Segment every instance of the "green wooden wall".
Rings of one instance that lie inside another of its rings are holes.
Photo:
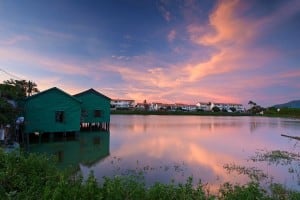
[[[57,132],[80,131],[80,116],[81,114],[80,101],[76,99],[72,96],[59,89],[54,87],[50,89],[30,97],[26,99],[25,106],[24,114],[25,120],[25,133],[40,132]],[[64,111],[63,122],[56,122],[56,111]]]
[[[110,122],[110,98],[107,97],[93,89],[88,90],[78,94],[74,95],[74,97],[81,101],[81,108],[83,112],[82,111],[81,121],[85,123],[91,123],[106,122]],[[100,117],[96,117],[95,114],[95,110],[99,110],[102,112],[101,113]]]

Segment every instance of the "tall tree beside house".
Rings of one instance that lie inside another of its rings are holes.
[[[39,88],[38,90],[37,85],[36,83],[32,81],[20,80],[15,80],[11,79],[3,82],[4,85],[8,85],[12,86],[16,88],[17,94],[16,93],[17,98],[23,98],[33,95],[31,94],[39,93]]]
[[[4,81],[3,82],[0,86],[0,123],[3,124],[9,123],[13,123],[17,116],[21,113],[21,109],[20,105],[27,96],[31,96],[34,93],[38,93],[39,91],[37,88],[37,84],[32,81],[20,80],[15,80],[12,79]]]
[[[37,89],[37,84],[35,82],[29,81],[28,81],[27,85],[27,89],[26,93],[27,91],[27,96],[30,96],[35,93],[39,93],[40,92],[38,88]]]
[[[3,125],[13,123],[16,118],[17,114],[17,109],[15,109],[12,105],[2,98],[0,98],[0,124]]]
[[[5,98],[11,100],[21,99],[18,97],[23,96],[22,91],[18,88],[12,85],[2,84],[0,84],[0,96],[1,98]]]
[[[26,96],[26,92],[25,85],[26,81],[24,80],[17,80],[11,79],[9,80],[3,81],[3,84],[9,86],[14,87],[14,89],[16,93],[15,93],[13,98],[16,99],[24,99]]]

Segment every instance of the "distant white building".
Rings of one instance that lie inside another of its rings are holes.
[[[153,111],[157,111],[161,109],[163,105],[162,103],[156,102],[152,102],[151,104],[150,102],[149,110]]]
[[[175,102],[175,106],[177,110],[178,108],[184,111],[196,111],[197,109],[197,105],[188,104],[176,103]]]
[[[138,110],[151,110],[151,107],[150,109],[151,104],[145,103],[138,103],[135,105],[135,109]]]
[[[112,99],[111,102],[111,107],[114,109],[130,109],[134,108],[135,104],[135,100],[121,99]]]
[[[178,110],[189,111],[195,111],[197,110],[197,106],[196,105],[184,104],[180,103],[170,104],[156,102],[152,102],[149,107],[149,110],[156,111],[164,110],[167,111],[174,111]]]
[[[226,110],[228,112],[232,112],[232,108],[236,109],[235,110],[235,112],[244,112],[245,110],[245,109],[242,104],[230,103],[219,103],[209,102],[205,103],[203,102],[199,102],[196,104],[198,109],[200,109],[204,111],[212,111],[213,107],[217,107],[221,110]]]
[[[205,111],[211,111],[212,110],[211,103],[209,102],[199,102],[196,104],[197,108],[197,109]]]

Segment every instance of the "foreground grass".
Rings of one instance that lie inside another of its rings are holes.
[[[3,199],[92,199],[171,199],[241,199],[300,199],[300,192],[292,191],[285,189],[281,184],[271,184],[268,192],[256,181],[252,181],[244,185],[234,185],[230,183],[225,183],[220,186],[217,194],[211,195],[202,183],[194,184],[192,177],[182,184],[166,184],[156,183],[150,187],[146,187],[142,179],[136,176],[126,176],[110,178],[105,177],[103,184],[99,185],[92,173],[86,181],[81,176],[75,175],[66,171],[61,171],[56,168],[54,160],[48,158],[42,155],[31,154],[27,155],[23,154],[15,154],[13,153],[7,154],[0,150],[0,198]]]

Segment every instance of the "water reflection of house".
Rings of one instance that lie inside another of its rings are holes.
[[[55,87],[49,89],[27,98],[25,102],[24,109],[24,125],[25,123],[24,131],[26,138],[28,144],[30,141],[30,137],[38,136],[40,140],[42,135],[47,133],[50,138],[55,134],[63,134],[72,133],[76,132],[80,130],[80,118],[81,102],[77,99],[63,91]]]
[[[100,129],[109,130],[110,116],[110,98],[104,95],[93,89],[90,89],[85,91],[78,94],[74,95],[77,99],[81,101],[81,130],[86,129]]]
[[[41,153],[45,153],[49,155],[54,155],[57,159],[58,163],[60,167],[66,167],[71,165],[74,166],[78,166],[78,164],[88,165],[89,166],[98,161],[106,157],[110,154],[110,136],[109,132],[80,132],[78,136],[73,138],[69,138],[68,140],[60,140],[55,142],[51,142],[40,144],[30,144],[30,152]]]

